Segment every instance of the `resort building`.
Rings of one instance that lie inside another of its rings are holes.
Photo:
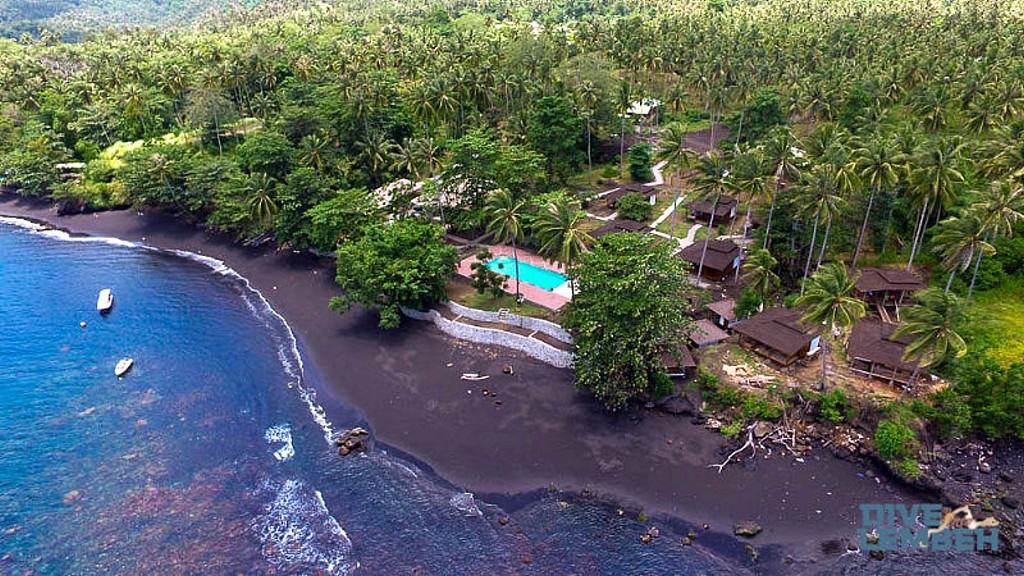
[[[732,221],[736,216],[737,212],[738,202],[736,198],[729,196],[721,196],[718,201],[714,206],[714,219],[716,223],[727,223]],[[691,219],[708,223],[710,219],[712,211],[713,199],[704,199],[691,202],[686,205],[690,212],[689,217]]]
[[[632,193],[636,193],[645,197],[652,206],[656,204],[657,198],[658,185],[654,185],[635,183],[623,185],[603,195],[607,205],[611,208],[615,208],[619,200],[626,195]]]
[[[699,319],[694,324],[690,330],[688,336],[689,341],[697,348],[701,348],[717,344],[727,339],[729,335],[707,319]]]
[[[784,366],[789,366],[820,351],[820,333],[812,327],[800,322],[800,311],[783,308],[769,308],[762,312],[733,325],[732,330],[740,336],[740,345],[766,358]]]
[[[626,219],[616,219],[602,226],[591,233],[591,237],[597,239],[609,234],[623,232],[644,233],[648,232],[652,229],[644,223]]]
[[[701,276],[707,280],[716,281],[721,281],[733,276],[740,265],[740,247],[730,240],[706,240],[689,245],[680,251],[678,257],[690,263],[695,271],[700,267],[701,258],[703,253],[704,258]],[[707,249],[705,254],[704,247],[707,243]]]
[[[911,272],[900,269],[874,268],[862,268],[856,283],[854,295],[871,305],[894,305],[902,303],[907,294],[926,288],[926,284],[919,278]]]
[[[659,107],[662,105],[659,100],[651,98],[647,98],[641,100],[632,102],[630,106],[626,111],[625,115],[643,124],[653,123],[656,119]]]
[[[894,383],[909,385],[921,378],[927,378],[928,374],[918,363],[904,361],[903,356],[907,342],[893,339],[892,335],[896,328],[893,324],[885,323],[878,319],[869,317],[864,319],[855,326],[851,333],[847,348],[850,370],[860,374]]]
[[[663,356],[664,367],[667,375],[674,378],[690,379],[696,374],[697,363],[690,349],[685,345],[679,345],[674,353],[668,353]]]
[[[710,312],[712,321],[721,328],[726,329],[730,328],[736,321],[734,310],[735,306],[735,299],[726,299],[707,304],[706,309]]]

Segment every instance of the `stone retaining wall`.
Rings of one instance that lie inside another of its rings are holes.
[[[536,339],[506,331],[471,325],[447,319],[436,310],[430,310],[425,312],[403,308],[402,312],[407,316],[414,319],[433,322],[441,331],[453,337],[482,344],[502,346],[520,351],[538,360],[559,368],[571,368],[573,355],[569,352],[556,348]]]
[[[516,315],[510,312],[504,322],[510,325],[522,327],[526,329],[542,332],[558,340],[571,345],[573,340],[569,333],[556,323],[533,317]],[[498,313],[471,308],[450,301],[445,303],[455,314],[476,320],[498,323],[502,322]]]

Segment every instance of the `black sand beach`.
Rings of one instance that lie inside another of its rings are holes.
[[[0,195],[0,214],[46,221],[72,232],[117,237],[167,249],[186,250],[221,259],[251,281],[289,322],[324,381],[322,395],[359,408],[378,440],[424,461],[447,480],[477,494],[512,496],[555,486],[563,490],[593,492],[649,514],[664,513],[730,533],[733,522],[756,519],[765,529],[754,544],[783,544],[798,560],[818,555],[822,540],[854,537],[859,520],[857,505],[863,502],[898,502],[913,498],[897,487],[865,477],[863,469],[820,450],[800,464],[789,458],[758,459],[755,466],[732,465],[720,474],[706,465],[721,461],[722,438],[681,418],[650,411],[611,416],[573,388],[571,372],[552,368],[504,349],[479,346],[449,339],[430,324],[408,320],[395,332],[380,332],[374,315],[357,309],[341,317],[328,309],[327,301],[339,291],[333,281],[333,261],[304,254],[245,248],[165,216],[123,211],[61,217],[45,204]],[[459,375],[467,370],[492,375],[484,382],[461,382]],[[500,373],[506,362],[516,367],[514,377]],[[484,396],[484,387],[498,396]],[[324,399],[330,417],[331,399]],[[335,422],[344,427],[355,422]]]

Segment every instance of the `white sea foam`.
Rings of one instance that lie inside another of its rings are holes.
[[[140,243],[135,243],[112,237],[90,236],[74,236],[64,231],[26,219],[0,216],[0,224],[7,224],[30,230],[41,235],[62,241],[107,243],[111,245],[171,253],[205,265],[217,273],[237,281],[245,288],[241,295],[244,302],[257,318],[262,320],[277,343],[277,355],[286,373],[291,379],[288,386],[297,390],[314,420],[321,428],[326,442],[331,445],[334,434],[332,426],[323,407],[316,402],[316,391],[306,387],[303,381],[304,368],[296,337],[289,324],[271,305],[264,295],[247,279],[218,259],[204,255],[182,250],[171,250],[167,251]]]
[[[482,513],[477,505],[473,494],[468,492],[461,492],[452,496],[449,502],[454,507],[468,517],[482,517]]]
[[[359,563],[352,559],[352,543],[343,527],[330,513],[320,492],[312,489],[300,481],[289,479],[278,485],[269,481],[265,482],[262,491],[273,494],[273,500],[264,506],[264,513],[253,520],[251,526],[261,539],[264,558],[274,566],[299,570],[299,573],[349,574],[359,567]]]
[[[279,461],[286,461],[290,459],[294,456],[295,452],[290,426],[287,424],[280,424],[269,428],[265,434],[265,438],[268,443],[275,444],[282,444],[278,449],[274,451],[273,456]]]

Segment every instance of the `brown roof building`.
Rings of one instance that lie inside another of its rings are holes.
[[[693,376],[697,367],[697,363],[692,353],[686,345],[679,345],[677,349],[674,353],[668,353],[663,356],[663,362],[667,375],[671,377],[684,378],[689,378]]]
[[[720,196],[714,210],[715,216],[715,221],[724,223],[730,221],[735,218],[738,205],[738,200],[730,196]],[[687,204],[690,214],[691,219],[709,222],[713,203],[713,199],[702,199]]]
[[[900,303],[907,294],[926,288],[926,284],[919,278],[911,272],[900,269],[878,268],[862,268],[856,282],[855,295],[871,304]]]
[[[604,198],[608,206],[612,208],[616,207],[619,200],[626,195],[630,193],[636,193],[645,197],[653,205],[655,202],[658,189],[658,185],[652,185],[636,183],[629,183],[621,186],[605,195]]]
[[[698,348],[716,344],[728,338],[729,335],[707,319],[698,319],[691,329],[688,336],[689,340]]]
[[[726,299],[710,303],[706,307],[712,314],[712,320],[719,326],[723,328],[729,328],[736,320],[734,311],[735,303],[735,299]]]
[[[783,308],[770,308],[733,325],[732,331],[740,335],[740,344],[759,354],[784,366],[788,366],[803,358],[817,353],[820,348],[820,334],[815,328],[800,322],[800,311]]]
[[[927,372],[915,362],[903,361],[903,355],[908,342],[893,339],[892,335],[896,328],[894,325],[885,323],[875,318],[865,318],[855,326],[851,333],[847,348],[851,370],[857,373],[884,380],[890,383],[911,384],[919,378],[928,376]]]
[[[619,219],[609,222],[591,233],[591,236],[596,239],[609,234],[621,232],[628,232],[645,233],[650,231],[650,227],[641,222],[625,219]]]
[[[697,242],[683,249],[678,253],[678,257],[692,264],[695,271],[700,265],[701,257],[704,252],[704,244],[707,243],[707,248],[701,273],[704,278],[714,281],[720,281],[732,275],[740,264],[740,247],[730,240],[707,240]]]

